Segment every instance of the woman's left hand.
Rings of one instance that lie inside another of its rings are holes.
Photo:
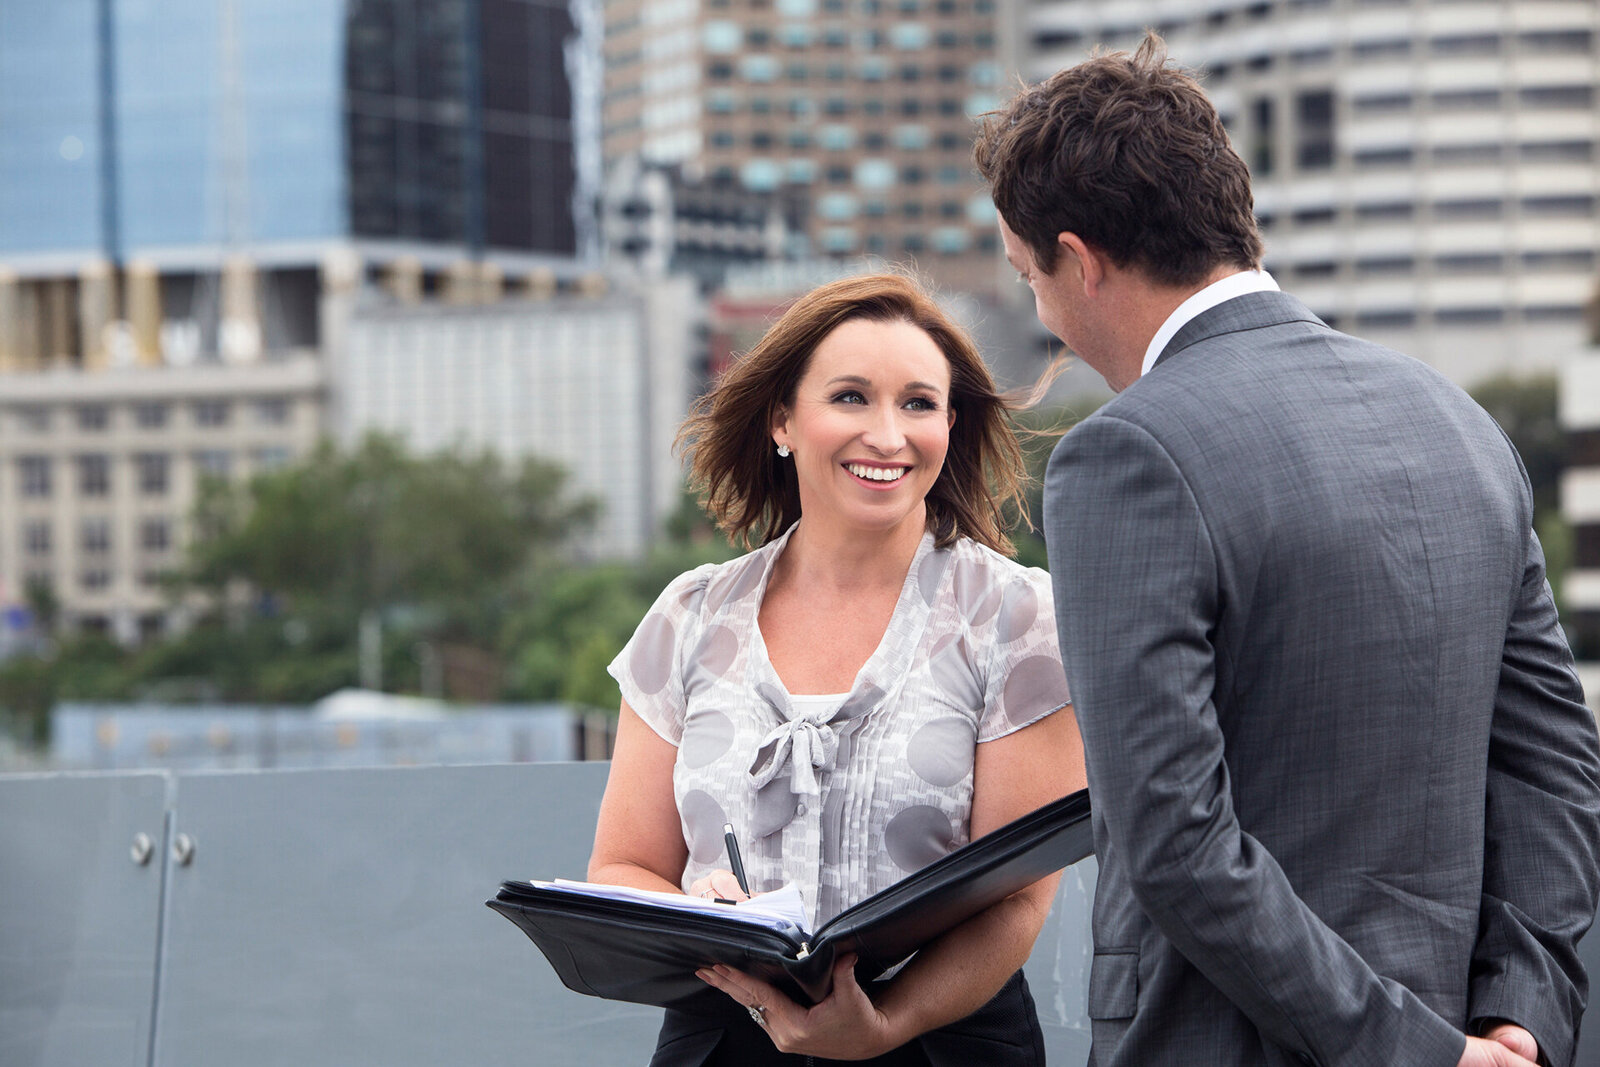
[[[802,1007],[770,984],[724,964],[697,971],[697,975],[748,1009],[758,1009],[765,1029],[779,1051],[838,1060],[868,1059],[892,1050],[909,1038],[895,1036],[889,1018],[880,1012],[857,982],[854,973],[856,958],[852,953],[836,961],[833,970],[833,988],[828,998],[809,1008]]]

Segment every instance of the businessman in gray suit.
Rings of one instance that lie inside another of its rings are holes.
[[[1100,871],[1088,1003],[1095,1065],[1349,1064],[1400,1065],[1570,1063],[1588,985],[1575,946],[1594,916],[1600,884],[1600,748],[1546,582],[1526,474],[1506,436],[1472,400],[1424,364],[1333,330],[1264,275],[1247,171],[1197,83],[1167,64],[1160,39],[1149,35],[1137,54],[1100,55],[1023,93],[988,119],[975,152],[999,211],[1006,255],[1033,291],[1040,319],[1120,394],[1061,440],[1048,467],[1044,512],[1061,645],[1085,745]]]

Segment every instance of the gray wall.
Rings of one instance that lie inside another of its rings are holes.
[[[658,1009],[602,1001],[568,992],[526,936],[482,904],[505,878],[583,876],[607,764],[572,763],[362,770],[97,774],[0,777],[0,1064],[10,1067],[266,1065],[643,1064],[660,1020]],[[1082,1063],[1088,1051],[1083,984],[1087,971],[1086,916],[1094,869],[1091,860],[1065,878],[1061,902],[1028,967],[1056,1064]],[[141,832],[154,843],[149,863],[136,865],[129,850]],[[194,843],[187,866],[173,856],[181,836]]]

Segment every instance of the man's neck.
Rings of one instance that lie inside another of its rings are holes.
[[[1237,272],[1239,268],[1229,265],[1216,267],[1201,283],[1182,286],[1168,286],[1154,282],[1137,270],[1120,271],[1118,307],[1115,312],[1116,336],[1115,343],[1116,354],[1115,366],[1103,375],[1114,392],[1120,392],[1140,377],[1147,349],[1161,327],[1179,306],[1192,296],[1216,282]]]

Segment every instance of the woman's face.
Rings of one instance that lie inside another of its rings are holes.
[[[773,426],[773,441],[790,447],[798,478],[802,514],[808,520],[878,531],[910,521],[920,530],[925,522],[924,499],[942,470],[954,416],[949,399],[951,372],[947,358],[928,334],[908,321],[878,322],[856,318],[837,326],[816,348],[796,389],[793,406],[780,410]]]

